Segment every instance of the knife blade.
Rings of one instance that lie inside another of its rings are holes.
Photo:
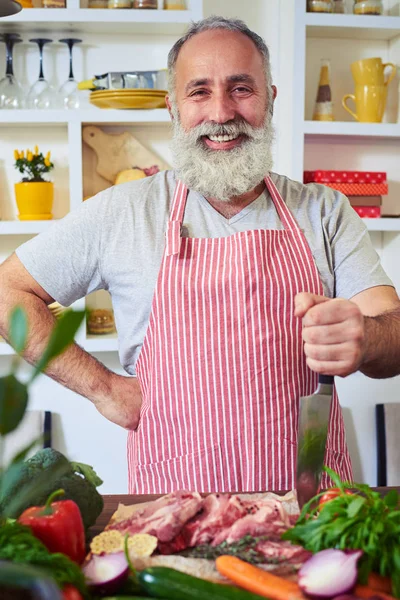
[[[334,377],[319,374],[317,390],[312,395],[300,398],[299,411],[298,440],[298,447],[296,477],[296,483],[297,495],[300,508],[318,493],[324,461],[334,381]]]

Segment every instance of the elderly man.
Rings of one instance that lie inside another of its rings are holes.
[[[108,189],[22,247],[1,266],[2,320],[16,302],[28,310],[32,330],[25,357],[33,363],[39,356],[54,323],[46,306],[54,300],[66,305],[96,289],[107,289],[112,297],[118,332],[121,362],[131,377],[116,376],[76,344],[50,365],[48,375],[89,399],[104,416],[128,430],[129,491],[163,493],[182,488],[210,491],[286,489],[294,485],[299,397],[311,393],[316,387],[317,373],[344,376],[359,370],[373,377],[390,377],[400,372],[400,302],[370,243],[366,229],[344,196],[320,185],[304,185],[271,172],[272,117],[276,88],[272,85],[268,50],[262,39],[239,21],[213,17],[193,25],[169,53],[170,88],[167,103],[173,122],[174,170]],[[346,478],[351,478],[351,467],[338,400],[334,397],[325,462]]]

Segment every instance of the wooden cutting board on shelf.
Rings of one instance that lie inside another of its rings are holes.
[[[100,175],[113,184],[119,172],[128,169],[135,167],[142,168],[149,168],[157,164],[160,171],[170,168],[168,164],[154,153],[145,147],[129,132],[124,132],[120,134],[108,134],[98,127],[92,126],[85,126],[82,133],[84,142],[95,151],[98,160],[96,170]]]

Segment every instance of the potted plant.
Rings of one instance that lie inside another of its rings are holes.
[[[19,211],[18,218],[21,220],[48,220],[53,218],[52,212],[53,200],[53,183],[45,180],[42,175],[48,172],[54,168],[54,164],[50,161],[50,151],[45,156],[39,151],[36,145],[33,152],[27,149],[25,156],[24,151],[14,150],[15,166],[20,173],[24,175],[21,182],[15,184],[15,189],[16,201]]]

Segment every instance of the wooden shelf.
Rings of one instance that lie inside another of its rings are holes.
[[[304,134],[307,136],[338,136],[357,137],[380,138],[400,139],[400,123],[395,124],[389,123],[370,123],[348,122],[333,122],[311,121],[304,121]]]
[[[167,109],[139,110],[120,110],[110,109],[88,108],[89,109],[67,110],[14,110],[0,111],[0,124],[16,126],[20,125],[25,127],[28,123],[32,126],[54,126],[54,124],[67,125],[70,123],[113,123],[128,124],[137,123],[142,125],[163,124],[170,124],[170,117]]]
[[[0,20],[0,31],[14,31],[17,26],[19,32],[39,30],[43,33],[47,32],[52,33],[64,31],[71,33],[81,33],[130,34],[135,33],[165,35],[181,35],[192,21],[198,18],[197,11],[142,10],[128,9],[92,9],[76,8],[54,9],[32,8],[34,9],[23,9],[20,13]]]
[[[358,15],[305,13],[306,34],[308,37],[325,38],[344,38],[359,39],[384,40],[388,41],[400,36],[400,16],[374,16]]]

